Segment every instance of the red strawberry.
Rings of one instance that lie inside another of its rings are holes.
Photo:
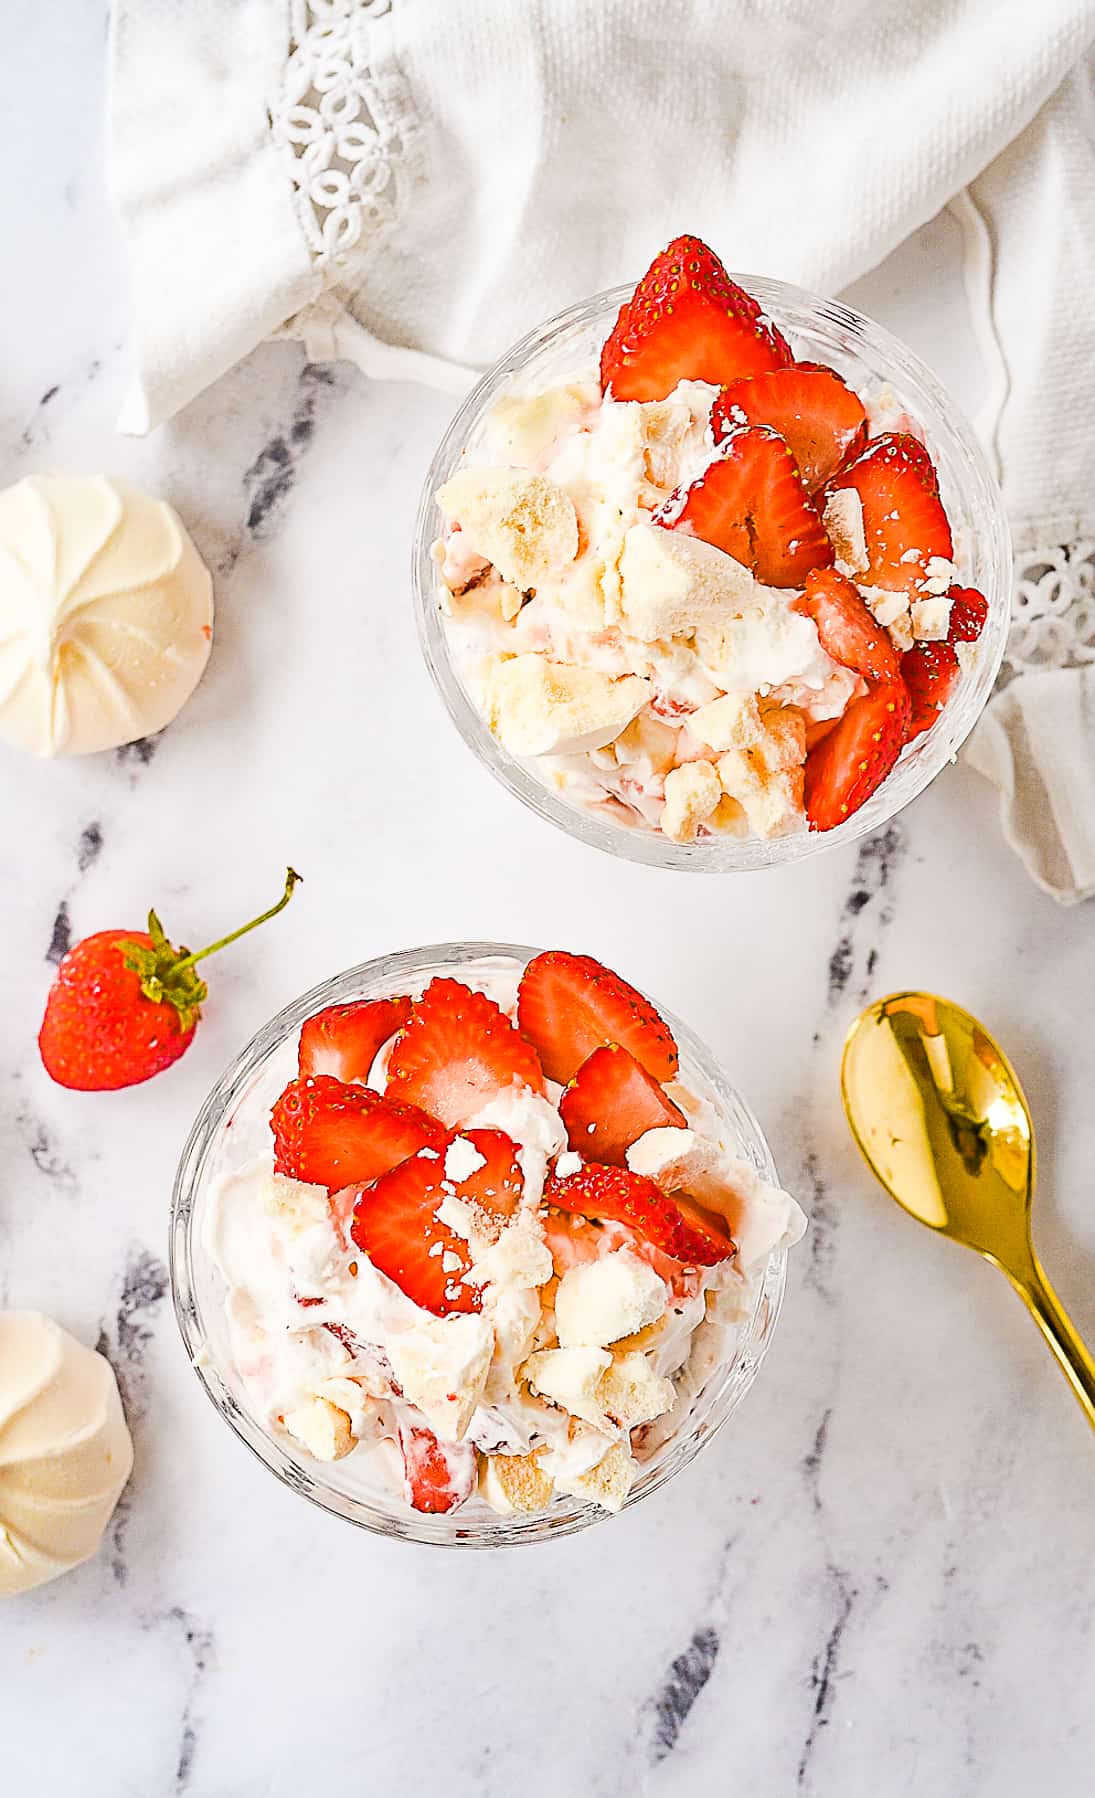
[[[439,1148],[447,1135],[442,1125],[413,1105],[397,1103],[362,1085],[344,1083],[326,1074],[294,1079],[276,1101],[270,1118],[275,1146],[275,1170],[292,1178],[326,1186],[332,1194],[349,1185],[372,1182],[424,1147]]]
[[[953,546],[948,520],[939,495],[935,470],[922,444],[907,434],[886,434],[871,441],[857,461],[841,471],[830,484],[830,491],[853,487],[861,498],[869,565],[862,577],[863,584],[914,593],[920,592],[927,564],[932,558],[951,559]]]
[[[877,624],[853,583],[833,568],[813,570],[806,576],[803,599],[792,602],[792,608],[814,618],[822,647],[834,660],[864,676],[869,681],[893,681],[899,675],[899,657],[885,629]]]
[[[627,1148],[644,1132],[659,1127],[687,1127],[686,1117],[629,1051],[614,1043],[593,1050],[561,1097],[560,1112],[571,1148],[590,1161],[624,1165]]]
[[[834,828],[861,807],[891,771],[906,740],[909,717],[909,696],[901,680],[872,687],[866,695],[851,702],[833,730],[806,755],[804,804],[811,829],[822,831]]]
[[[413,1009],[411,1019],[394,1046],[388,1065],[388,1093],[422,1105],[452,1128],[462,1123],[515,1081],[543,1094],[543,1072],[533,1048],[525,1042],[495,1002],[454,979],[440,978],[433,980]]]
[[[948,596],[951,602],[950,622],[947,641],[952,645],[958,641],[974,642],[979,638],[988,617],[988,603],[978,590],[951,586]]]
[[[799,363],[725,385],[714,404],[710,420],[716,443],[742,425],[767,425],[776,431],[790,447],[806,488],[813,493],[847,460],[857,455],[867,440],[867,417],[859,398],[832,369],[814,364]]]
[[[921,440],[909,432],[884,433],[877,441],[887,440],[899,446],[901,455],[918,472],[925,487],[934,494],[938,495],[939,491],[938,475],[927,448]]]
[[[663,1192],[654,1181],[623,1168],[589,1163],[577,1173],[561,1178],[552,1173],[545,1188],[544,1201],[563,1210],[594,1218],[622,1222],[660,1252],[691,1265],[712,1265],[733,1255],[734,1245],[725,1229],[719,1229],[716,1219],[696,1224],[701,1215],[694,1207],[692,1217],[687,1220],[676,1199]]]
[[[330,1075],[342,1081],[367,1083],[373,1062],[381,1047],[407,1023],[413,1003],[405,996],[331,1006],[308,1019],[302,1027],[299,1040],[298,1063],[301,1075]]]
[[[656,1081],[673,1080],[678,1068],[678,1052],[674,1038],[654,1007],[631,985],[591,957],[554,949],[531,959],[519,983],[518,1026],[538,1052],[548,1078],[567,1084],[594,1049],[614,1042],[627,1049]]]
[[[781,437],[766,427],[749,427],[727,436],[703,475],[688,488],[676,491],[655,516],[655,522],[667,528],[686,532],[720,548],[754,573],[759,581],[771,586],[800,586],[809,570],[833,562],[833,548],[806,491],[791,451]]]
[[[694,1265],[707,1265],[726,1258],[735,1251],[736,1245],[731,1237],[728,1222],[723,1216],[706,1208],[684,1192],[678,1191],[672,1195],[674,1203],[680,1212],[684,1226],[690,1234],[690,1239],[697,1239],[708,1247],[708,1260],[702,1262],[694,1249],[688,1258]]]
[[[601,353],[601,389],[619,400],[651,401],[666,397],[682,379],[703,380],[720,385],[790,363],[794,359],[782,335],[764,318],[757,302],[733,282],[714,253],[696,237],[684,236],[675,239],[655,260],[621,310]]]
[[[928,641],[915,644],[901,659],[901,673],[909,693],[911,712],[908,734],[910,739],[930,729],[937,720],[959,674],[959,665],[954,648],[947,641]]]
[[[155,910],[148,914],[148,932],[107,930],[84,939],[63,956],[48,999],[37,1043],[47,1073],[60,1084],[80,1091],[113,1090],[146,1080],[174,1063],[190,1047],[208,991],[195,965],[282,910],[301,876],[289,869],[281,901],[253,921],[197,953],[173,946],[167,939]]]
[[[456,1196],[497,1217],[510,1217],[520,1201],[524,1183],[513,1142],[503,1132],[491,1129],[445,1134],[438,1146],[418,1152],[359,1193],[354,1210],[350,1236],[359,1248],[416,1303],[437,1315],[480,1309],[478,1290],[463,1281],[472,1263],[467,1243],[438,1218],[438,1209],[446,1197]],[[466,1143],[475,1151],[480,1163],[465,1179],[445,1173],[450,1149],[455,1143],[458,1154]]]
[[[404,1494],[408,1503],[418,1512],[433,1514],[449,1513],[462,1505],[470,1495],[475,1485],[476,1461],[474,1449],[467,1443],[441,1444],[431,1430],[399,1422],[399,1439],[405,1470]]]

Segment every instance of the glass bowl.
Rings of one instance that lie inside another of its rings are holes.
[[[420,1515],[396,1495],[363,1484],[352,1472],[353,1456],[328,1465],[296,1452],[288,1437],[276,1436],[253,1415],[228,1345],[223,1281],[202,1240],[211,1183],[219,1174],[269,1145],[268,1114],[274,1099],[295,1072],[298,1028],[314,1012],[329,1005],[421,989],[435,975],[517,974],[537,951],[522,946],[488,943],[452,943],[414,949],[376,959],[338,975],[287,1006],[260,1031],[223,1075],[203,1105],[182,1154],[173,1192],[170,1238],[171,1279],[176,1315],[190,1360],[215,1407],[237,1435],[280,1480],[322,1508],[378,1534],[428,1544],[480,1548],[529,1543],[576,1532],[609,1516],[596,1506],[559,1496],[543,1513],[502,1517],[474,1497],[453,1515]],[[776,1324],[784,1289],[786,1252],[777,1249],[751,1280],[746,1311],[730,1356],[712,1370],[676,1432],[651,1454],[627,1501],[628,1507],[653,1493],[687,1465],[731,1415],[754,1380]],[[756,1119],[701,1042],[663,1007],[680,1047],[682,1077],[716,1107],[733,1148],[770,1182],[778,1180],[770,1151]]]
[[[487,414],[504,394],[536,391],[592,367],[631,286],[611,288],[554,316],[517,343],[476,385],[451,423],[429,470],[416,521],[412,574],[420,639],[430,672],[463,739],[499,781],[533,811],[578,839],[611,854],[658,867],[703,872],[750,870],[785,864],[849,843],[881,827],[921,793],[961,747],[991,694],[1003,654],[1010,620],[1012,565],[1011,539],[1000,493],[972,429],[927,367],[890,332],[847,306],[771,279],[735,275],[788,337],[798,358],[828,363],[863,393],[881,384],[892,390],[897,406],[918,421],[938,471],[941,494],[952,525],[960,584],[977,587],[988,601],[988,618],[969,668],[963,671],[938,723],[907,748],[895,769],[870,800],[843,824],[826,833],[803,831],[771,840],[718,837],[680,845],[653,831],[597,817],[545,786],[532,762],[514,757],[496,740],[468,694],[452,657],[438,598],[438,574],[429,550],[445,524],[433,496],[480,440]]]

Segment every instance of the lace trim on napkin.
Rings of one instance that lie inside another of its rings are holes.
[[[397,171],[414,177],[416,122],[408,87],[384,42],[368,27],[390,13],[392,0],[291,0],[291,31],[288,62],[278,99],[270,114],[274,139],[285,153],[303,232],[317,265],[342,267],[360,253],[367,239],[395,215],[400,183]]]
[[[1023,673],[1081,667],[1095,663],[1095,536],[1065,544],[1026,551],[1017,557],[1011,632],[1004,659],[1003,678],[1010,678]]]

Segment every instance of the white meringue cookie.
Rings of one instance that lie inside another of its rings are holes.
[[[96,1551],[132,1467],[132,1444],[113,1371],[104,1357],[85,1346],[40,1312],[0,1312],[0,1595],[11,1595],[43,1583],[89,1559]]]
[[[87,754],[116,747],[160,730],[175,717],[198,683],[210,653],[213,616],[212,579],[180,520],[169,506],[121,480],[49,473],[32,476],[0,492],[0,738],[39,756]]]

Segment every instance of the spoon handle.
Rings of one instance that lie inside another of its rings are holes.
[[[1044,1273],[1036,1257],[1032,1253],[1029,1267],[1013,1282],[1043,1334],[1062,1371],[1069,1382],[1091,1425],[1095,1429],[1095,1359],[1086,1347]]]

